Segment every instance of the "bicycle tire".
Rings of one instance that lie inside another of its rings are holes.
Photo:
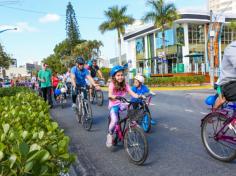
[[[220,128],[215,130],[214,134],[215,133],[219,133],[218,132],[223,126],[220,127],[219,124],[219,120],[221,123],[220,125],[226,123],[227,119],[228,118],[224,115],[218,112],[214,112],[212,113],[211,113],[206,117],[202,123],[201,132],[201,138],[204,146],[208,153],[214,158],[220,161],[227,162],[229,162],[235,159],[236,157],[236,149],[232,149],[229,145],[229,143],[224,144],[224,141],[217,140],[213,137],[215,137],[215,135],[212,135],[212,137],[207,132],[207,127],[216,122],[217,120],[217,123],[216,128],[218,127]],[[228,156],[224,156],[217,153],[215,152],[218,152],[214,150],[217,150],[216,147],[219,143],[221,146],[220,148],[227,147],[227,149],[233,150],[232,151]],[[206,139],[210,138],[214,139],[212,140],[217,143],[211,146],[211,143]],[[232,133],[232,130],[229,130],[228,126],[227,125],[225,131],[226,133],[224,135],[228,132]],[[213,126],[209,129],[213,129],[214,131],[214,125],[211,125]],[[233,134],[235,135],[234,132]]]
[[[136,164],[134,165],[139,165],[143,164],[146,160],[148,155],[148,145],[147,140],[144,133],[142,129],[137,126],[133,126],[135,127],[130,127],[125,134],[124,139],[124,147],[127,154],[131,163]],[[136,154],[134,155],[139,155],[138,158],[135,158],[132,153]],[[133,137],[131,136],[135,134],[135,137]],[[131,150],[133,147],[133,153]],[[133,138],[133,141],[130,139]],[[142,142],[143,148],[141,145]],[[137,135],[138,133],[138,137]],[[134,148],[135,146],[135,150]],[[144,150],[142,151],[140,150]],[[139,153],[137,153],[138,151]],[[139,152],[143,152],[141,153]]]
[[[91,94],[92,98],[91,101],[92,99],[91,104],[95,104],[95,98],[96,100],[95,96],[96,97],[95,93],[95,89],[93,87],[92,89],[92,93]],[[90,98],[89,97],[89,99],[90,99]]]
[[[149,133],[151,129],[151,114],[148,112],[146,112],[140,123],[145,133]]]
[[[84,128],[84,129],[88,131],[91,130],[92,125],[93,121],[92,115],[92,111],[90,102],[86,99],[84,99],[83,102],[83,111],[81,119],[82,125]]]
[[[95,92],[96,102],[98,106],[102,106],[103,104],[104,99],[103,92],[100,90],[96,90]]]
[[[77,96],[76,101],[76,108],[77,106],[76,110],[75,115],[76,113],[76,119],[78,123],[81,123],[81,116],[82,116],[81,112],[82,114],[80,104],[80,100],[79,96]]]

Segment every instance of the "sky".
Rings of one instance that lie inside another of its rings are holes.
[[[4,47],[5,51],[13,57],[17,59],[18,65],[22,65],[26,63],[32,63],[34,60],[39,62],[51,54],[53,54],[53,50],[56,44],[60,42],[66,38],[65,21],[66,7],[69,1],[69,0],[0,0],[0,30],[8,28],[17,27],[18,31],[7,31],[0,34],[0,42]],[[101,40],[105,46],[101,48],[101,54],[106,58],[112,58],[118,55],[117,36],[115,31],[107,32],[102,35],[98,29],[100,24],[106,20],[104,16],[104,11],[110,7],[116,5],[122,6],[127,5],[128,9],[127,14],[132,16],[136,19],[141,19],[148,10],[149,9],[146,5],[146,0],[70,0],[73,6],[76,14],[80,33],[82,39],[91,40]],[[206,9],[207,5],[207,0],[167,0],[175,3],[178,10],[179,9]]]

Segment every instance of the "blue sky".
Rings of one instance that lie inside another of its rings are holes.
[[[11,4],[5,4],[6,0],[0,0],[0,29],[13,26],[17,26],[19,30],[17,31],[8,31],[0,34],[0,41],[4,46],[6,51],[18,60],[18,65],[24,64],[27,62],[39,61],[53,53],[54,46],[61,41],[66,38],[65,25],[65,16],[66,6],[69,0],[14,0],[19,3]],[[76,13],[82,39],[101,40],[105,46],[102,49],[102,55],[111,58],[118,55],[116,40],[116,32],[109,32],[102,34],[98,31],[98,26],[105,20],[104,15],[104,10],[107,10],[110,6],[117,5],[128,5],[128,14],[132,15],[135,19],[140,19],[148,9],[145,4],[146,0],[71,0],[73,6]],[[175,2],[178,9],[206,9],[207,0],[168,0]],[[26,12],[18,9],[32,10],[36,13]]]

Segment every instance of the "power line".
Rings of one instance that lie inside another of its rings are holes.
[[[4,5],[1,5],[0,3],[0,7],[11,9],[21,11],[28,13],[41,14],[45,14],[43,15],[50,13],[48,12],[42,11],[38,11],[34,10],[21,8],[8,6]],[[79,18],[86,19],[99,20],[103,20],[106,18],[97,17],[93,17],[79,16]],[[60,14],[58,15],[64,17],[67,16],[63,14]]]

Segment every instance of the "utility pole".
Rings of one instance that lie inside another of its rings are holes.
[[[213,87],[214,85],[214,43],[215,31],[213,29],[213,12],[214,11],[210,10],[210,82]]]

